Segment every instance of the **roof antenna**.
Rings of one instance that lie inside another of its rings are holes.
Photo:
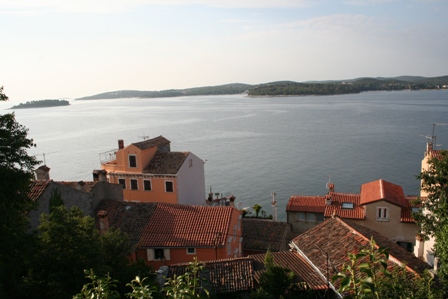
[[[448,126],[448,124],[446,123],[433,123],[433,128],[432,132],[431,141],[433,145],[433,146],[434,151],[437,145],[436,142],[437,136],[435,134],[435,127],[438,126]]]
[[[147,135],[145,135],[144,132],[142,136],[138,136],[138,138],[142,138],[144,140],[148,139],[150,137]]]

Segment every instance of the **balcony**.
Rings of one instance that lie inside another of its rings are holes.
[[[116,153],[118,150],[119,149],[115,149],[113,150],[107,151],[99,154],[100,159],[100,163],[103,164],[111,161],[116,160]]]

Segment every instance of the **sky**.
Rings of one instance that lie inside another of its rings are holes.
[[[257,84],[283,80],[301,82],[319,80],[341,80],[362,77],[390,77],[408,75],[431,77],[448,75],[448,0],[213,0],[0,0],[0,35],[2,44],[0,52],[0,83],[11,103],[35,100],[66,98],[71,99],[116,90],[163,90],[238,83]]]

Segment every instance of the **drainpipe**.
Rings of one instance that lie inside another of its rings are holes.
[[[320,276],[325,280],[330,288],[335,292],[338,297],[342,299],[343,297],[336,289],[334,286],[321,272],[311,261],[299,248],[294,242],[290,242],[294,248],[301,256],[305,258],[310,265],[316,270],[319,275]]]

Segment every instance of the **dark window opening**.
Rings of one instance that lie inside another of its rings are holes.
[[[164,250],[159,248],[155,249],[154,250],[154,259],[159,260],[165,259],[164,258]]]
[[[152,190],[151,185],[151,181],[149,180],[145,180],[143,181],[144,185],[144,190],[146,191],[150,191]]]
[[[138,190],[138,181],[136,179],[132,179],[130,180],[131,190]]]
[[[165,184],[165,191],[168,192],[174,192],[174,188],[173,183],[172,181],[166,181]]]
[[[123,186],[123,189],[126,189],[126,180],[124,179],[119,179],[118,182],[120,184]]]
[[[129,167],[137,167],[136,158],[136,156],[134,155],[129,155]]]

